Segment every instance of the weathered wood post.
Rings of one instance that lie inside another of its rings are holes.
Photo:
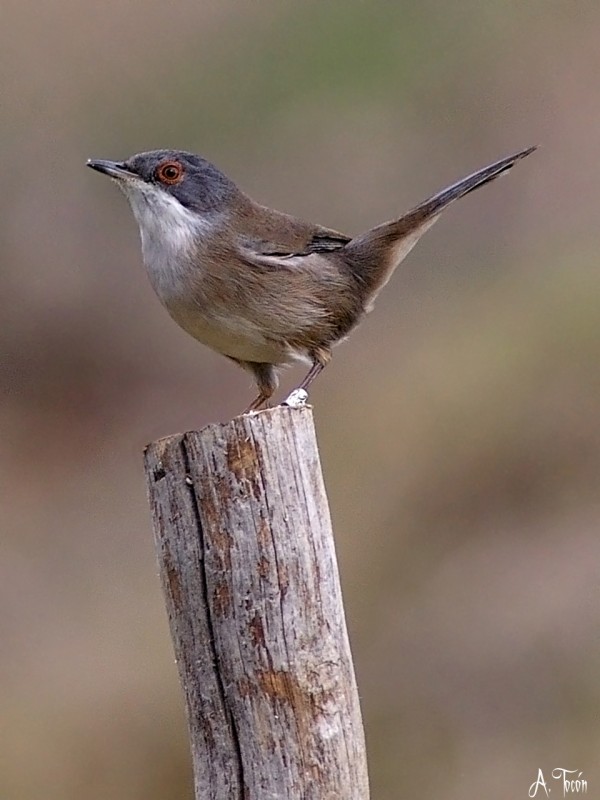
[[[279,407],[164,439],[147,446],[145,463],[160,570],[179,673],[185,696],[197,800],[338,800],[367,800],[369,795],[363,729],[345,621],[327,499],[323,482],[311,409]]]

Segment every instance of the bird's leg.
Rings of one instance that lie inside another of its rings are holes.
[[[243,415],[259,409],[267,402],[270,396],[261,392],[259,394],[248,407],[244,410]]]
[[[276,369],[274,365],[266,363],[246,362],[238,362],[242,366],[252,372],[255,378],[259,390],[259,394],[243,413],[245,414],[257,410],[267,403],[275,391],[278,385],[278,378]]]
[[[331,358],[331,351],[327,348],[322,347],[311,352],[311,356],[313,360],[311,368],[298,388],[306,391],[311,384],[329,362]]]

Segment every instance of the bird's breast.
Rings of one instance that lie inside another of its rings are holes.
[[[161,300],[165,302],[183,297],[188,293],[197,267],[196,261],[201,257],[201,250],[198,246],[202,239],[199,233],[184,225],[169,224],[170,220],[161,220],[162,224],[158,224],[152,227],[140,227],[143,259],[151,284]]]
[[[196,250],[194,265],[185,267],[181,257],[166,257],[164,251],[157,257],[151,249],[144,248],[144,260],[150,281],[161,302],[178,325],[195,339],[218,352],[238,360],[274,363],[288,360],[285,346],[275,344],[266,337],[258,324],[217,306],[204,297],[199,288],[202,283],[202,266],[199,258],[201,254]]]
[[[163,301],[169,313],[176,323],[195,339],[214,350],[237,360],[261,363],[282,364],[304,359],[304,353],[297,353],[283,341],[270,338],[258,324],[246,318],[230,313],[221,314],[212,309],[204,308],[190,298],[172,298]]]

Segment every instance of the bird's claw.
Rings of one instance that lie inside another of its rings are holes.
[[[284,400],[283,405],[295,408],[305,407],[308,397],[308,393],[305,389],[301,388],[297,388],[292,391],[288,397]]]

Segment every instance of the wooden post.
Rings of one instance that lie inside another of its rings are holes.
[[[363,729],[345,621],[328,506],[320,465],[311,409],[279,407],[164,439],[147,446],[145,463],[160,570],[179,673],[185,695],[197,800],[367,800],[369,795]]]

